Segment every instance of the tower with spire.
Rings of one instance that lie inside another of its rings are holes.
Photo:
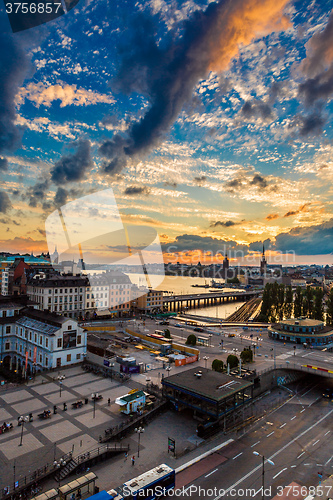
[[[265,258],[265,250],[264,245],[263,243],[263,248],[261,261],[260,266],[260,275],[265,276],[267,271],[267,262]]]
[[[53,254],[51,256],[51,262],[55,264],[58,264],[59,256],[58,252],[57,251],[57,246],[55,246],[55,250]]]
[[[224,278],[226,279],[228,274],[229,265],[229,261],[226,253],[223,261],[222,268],[222,273]]]

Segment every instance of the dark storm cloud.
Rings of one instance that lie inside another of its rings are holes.
[[[271,119],[273,115],[271,107],[267,103],[257,100],[251,101],[246,101],[241,110],[242,116],[246,119],[250,119],[254,117],[260,117],[264,121]]]
[[[331,254],[333,246],[333,218],[329,221],[319,225],[302,228],[300,227],[294,228],[288,233],[282,233],[276,236],[275,247],[282,252],[293,251],[299,255],[310,255]]]
[[[51,172],[51,178],[54,183],[59,184],[65,184],[71,182],[79,181],[83,179],[87,171],[92,169],[94,165],[91,155],[91,150],[90,141],[86,139],[81,139],[76,142],[71,144],[72,147],[77,147],[76,152],[62,156],[55,164]]]
[[[299,132],[300,136],[304,137],[309,136],[315,136],[321,134],[324,126],[327,121],[327,117],[324,116],[318,112],[314,112],[309,115],[305,116],[299,116],[298,118]]]
[[[177,40],[173,39],[169,47],[164,43],[156,43],[156,28],[145,18],[136,19],[134,29],[128,30],[132,35],[127,46],[122,48],[122,64],[112,89],[127,93],[138,92],[145,95],[149,101],[148,109],[139,120],[129,125],[125,135],[117,134],[111,139],[104,140],[99,149],[99,153],[110,161],[105,162],[103,169],[108,174],[118,173],[126,164],[129,157],[146,154],[161,141],[183,108],[184,103],[189,102],[196,84],[201,78],[205,78],[210,70],[220,73],[227,68],[231,59],[237,56],[240,45],[248,45],[256,36],[286,28],[289,24],[282,12],[289,0],[264,0],[259,3],[255,0],[240,0],[232,1],[222,0],[209,4],[205,11],[195,11],[183,24],[183,35]]]
[[[260,189],[264,189],[269,185],[264,177],[257,174],[257,175],[254,176],[250,183],[251,185],[255,185],[259,187]]]
[[[8,170],[8,160],[5,158],[0,157],[0,171],[4,171]]]
[[[166,181],[165,183],[164,181],[164,185],[167,187],[169,187],[176,188],[177,186],[177,182],[170,181]]]
[[[28,200],[29,206],[34,207],[36,207],[39,203],[43,203],[49,188],[49,182],[46,178],[45,180],[41,180],[36,182],[36,184],[28,188],[26,194],[22,195],[22,198]]]
[[[61,187],[58,187],[57,191],[54,198],[54,204],[56,207],[60,207],[66,204],[68,197],[68,191],[65,189]]]
[[[228,192],[232,192],[232,193],[242,188],[243,185],[242,180],[241,178],[237,178],[235,179],[234,179],[225,183],[225,187]]]
[[[229,220],[227,221],[217,221],[211,224],[210,227],[217,227],[219,226],[228,228],[239,224],[239,223]]]
[[[12,206],[10,199],[7,193],[3,191],[0,191],[0,212],[2,213],[6,213]]]
[[[202,175],[204,176],[200,176],[194,177],[194,181],[198,184],[200,185],[204,182],[206,181],[206,176]]]
[[[277,214],[269,214],[264,218],[269,221],[271,220],[274,220],[279,218],[279,215]]]
[[[199,251],[204,252],[212,252],[215,256],[216,254],[225,255],[227,252],[229,257],[245,255],[248,253],[248,247],[245,245],[240,245],[233,241],[226,241],[226,240],[209,237],[202,237],[198,235],[191,235],[185,234],[176,237],[174,241],[162,245],[163,252],[171,253]]]
[[[333,54],[332,50],[333,42],[333,12],[331,12],[328,22],[323,31],[317,33],[307,42],[306,47],[307,56],[301,63],[300,68],[307,79],[299,85],[298,93],[300,97],[304,98],[306,105],[311,106],[319,100],[327,100],[333,92]]]
[[[30,61],[31,57],[28,53],[34,46],[40,32],[35,32],[23,33],[19,35],[12,35],[8,21],[3,14],[0,18],[0,45],[2,49],[0,53],[0,155],[15,150],[20,144],[22,132],[23,130],[15,124],[16,116],[16,106],[15,99],[19,89],[27,76],[31,77],[33,73],[33,68]],[[2,157],[2,165],[1,170],[4,170],[5,164]]]
[[[270,247],[271,243],[271,239],[267,239],[263,241],[257,241],[250,243],[248,247],[250,251],[257,252],[262,252],[264,245],[265,250],[266,250]]]
[[[127,195],[133,196],[138,195],[143,195],[148,196],[150,192],[149,188],[145,187],[137,186],[129,186],[129,187],[125,189],[124,194]]]

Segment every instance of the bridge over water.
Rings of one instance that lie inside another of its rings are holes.
[[[163,305],[166,306],[169,311],[180,311],[186,309],[193,309],[219,305],[231,301],[246,301],[254,297],[258,297],[261,291],[243,291],[227,292],[220,291],[216,292],[182,295],[171,295],[163,297]]]

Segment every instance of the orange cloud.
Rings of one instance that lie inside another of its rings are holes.
[[[279,215],[277,214],[268,214],[265,218],[265,220],[269,220],[267,221],[278,219],[279,217]]]
[[[218,13],[218,18],[215,22],[213,28],[208,36],[208,46],[207,50],[210,54],[210,60],[209,69],[218,72],[226,70],[231,60],[238,55],[240,46],[249,44],[255,39],[266,35],[274,31],[284,30],[291,26],[289,19],[283,14],[284,7],[289,3],[289,0],[265,0],[261,1],[255,0],[232,0],[227,3],[221,1]]]

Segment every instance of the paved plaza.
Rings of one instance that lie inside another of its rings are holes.
[[[0,436],[0,489],[8,486],[12,489],[14,481],[59,458],[64,454],[73,451],[74,456],[84,453],[98,447],[98,437],[108,427],[116,425],[128,418],[119,412],[119,406],[115,404],[115,399],[135,388],[142,388],[145,383],[145,376],[139,375],[135,376],[124,385],[119,382],[84,372],[80,366],[61,371],[61,375],[65,375],[62,385],[61,394],[56,372],[38,375],[34,381],[30,381],[25,385],[10,389],[0,388],[0,422],[13,422],[14,428]],[[135,469],[145,470],[147,463],[151,460],[153,464],[167,456],[167,443],[168,433],[173,433],[172,437],[176,438],[179,444],[188,438],[188,444],[194,443],[196,423],[190,418],[182,419],[178,422],[175,414],[168,413],[160,416],[147,427],[152,430],[142,437],[140,449],[140,462],[136,464]],[[127,466],[122,457],[116,457],[100,466],[104,472],[100,471],[106,482],[110,481],[110,468],[115,470],[114,483],[119,484],[128,477]],[[22,427],[17,425],[17,418],[22,415],[26,416],[31,412],[34,418],[33,422],[24,423],[22,446],[20,446]],[[132,452],[137,453],[137,435],[124,438],[123,444],[129,444]],[[95,418],[91,396],[95,391],[103,395],[103,399],[96,403]],[[47,409],[51,410],[51,418],[44,420],[39,419],[37,415]],[[73,409],[71,403],[89,398],[88,404],[84,404],[81,408]],[[57,413],[53,415],[53,405],[57,405]],[[63,411],[63,403],[67,403],[67,411]],[[51,480],[52,487],[57,487],[56,482]],[[147,461],[141,458],[147,454]],[[108,397],[112,402],[108,407]],[[172,420],[176,423],[170,426]]]

